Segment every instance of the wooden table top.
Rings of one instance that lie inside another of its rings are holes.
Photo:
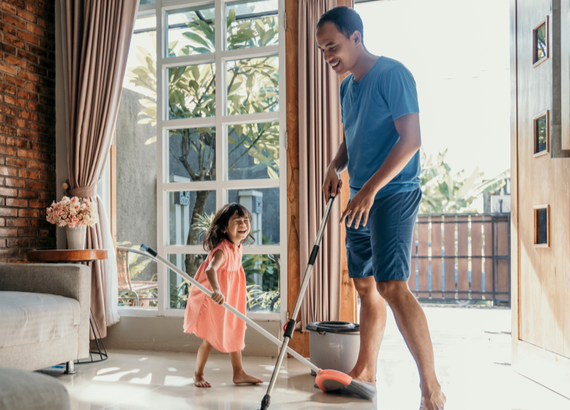
[[[28,262],[47,262],[54,263],[61,262],[59,263],[72,262],[88,262],[98,260],[103,260],[108,258],[107,250],[77,250],[56,249],[52,250],[34,250],[28,252]]]

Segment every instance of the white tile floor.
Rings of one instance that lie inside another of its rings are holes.
[[[77,374],[72,376],[49,371],[64,384],[70,393],[73,410],[96,409],[201,409],[256,410],[264,396],[274,363],[271,358],[245,358],[244,365],[247,371],[267,381],[262,386],[234,386],[231,381],[231,366],[227,355],[212,355],[206,369],[208,379],[214,386],[210,389],[197,389],[192,383],[196,355],[159,352],[116,350],[110,352],[108,361],[77,366]],[[483,409],[488,410],[559,410],[570,409],[570,401],[555,393],[513,372],[510,366],[510,309],[451,308],[425,307],[434,343],[437,372],[448,399],[447,410]],[[386,333],[380,354],[378,372],[378,401],[373,403],[347,396],[324,394],[314,386],[314,379],[306,368],[294,359],[286,359],[271,401],[270,409],[352,409],[418,410],[420,397],[416,367],[390,313]]]

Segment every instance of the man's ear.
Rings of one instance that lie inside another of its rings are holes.
[[[360,31],[355,31],[352,36],[353,36],[353,40],[355,43],[355,45],[358,45],[362,43],[361,35]]]

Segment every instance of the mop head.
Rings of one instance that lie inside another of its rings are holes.
[[[373,384],[359,381],[353,379],[349,376],[341,372],[333,370],[320,370],[316,377],[316,382],[320,389],[325,392],[340,391],[353,394],[370,401],[373,401],[377,392],[376,388]]]

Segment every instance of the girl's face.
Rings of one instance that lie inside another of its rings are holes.
[[[247,238],[250,231],[250,223],[249,218],[245,215],[240,217],[237,211],[235,211],[234,215],[229,219],[228,224],[224,232],[228,235],[229,239],[236,245],[238,245]]]

